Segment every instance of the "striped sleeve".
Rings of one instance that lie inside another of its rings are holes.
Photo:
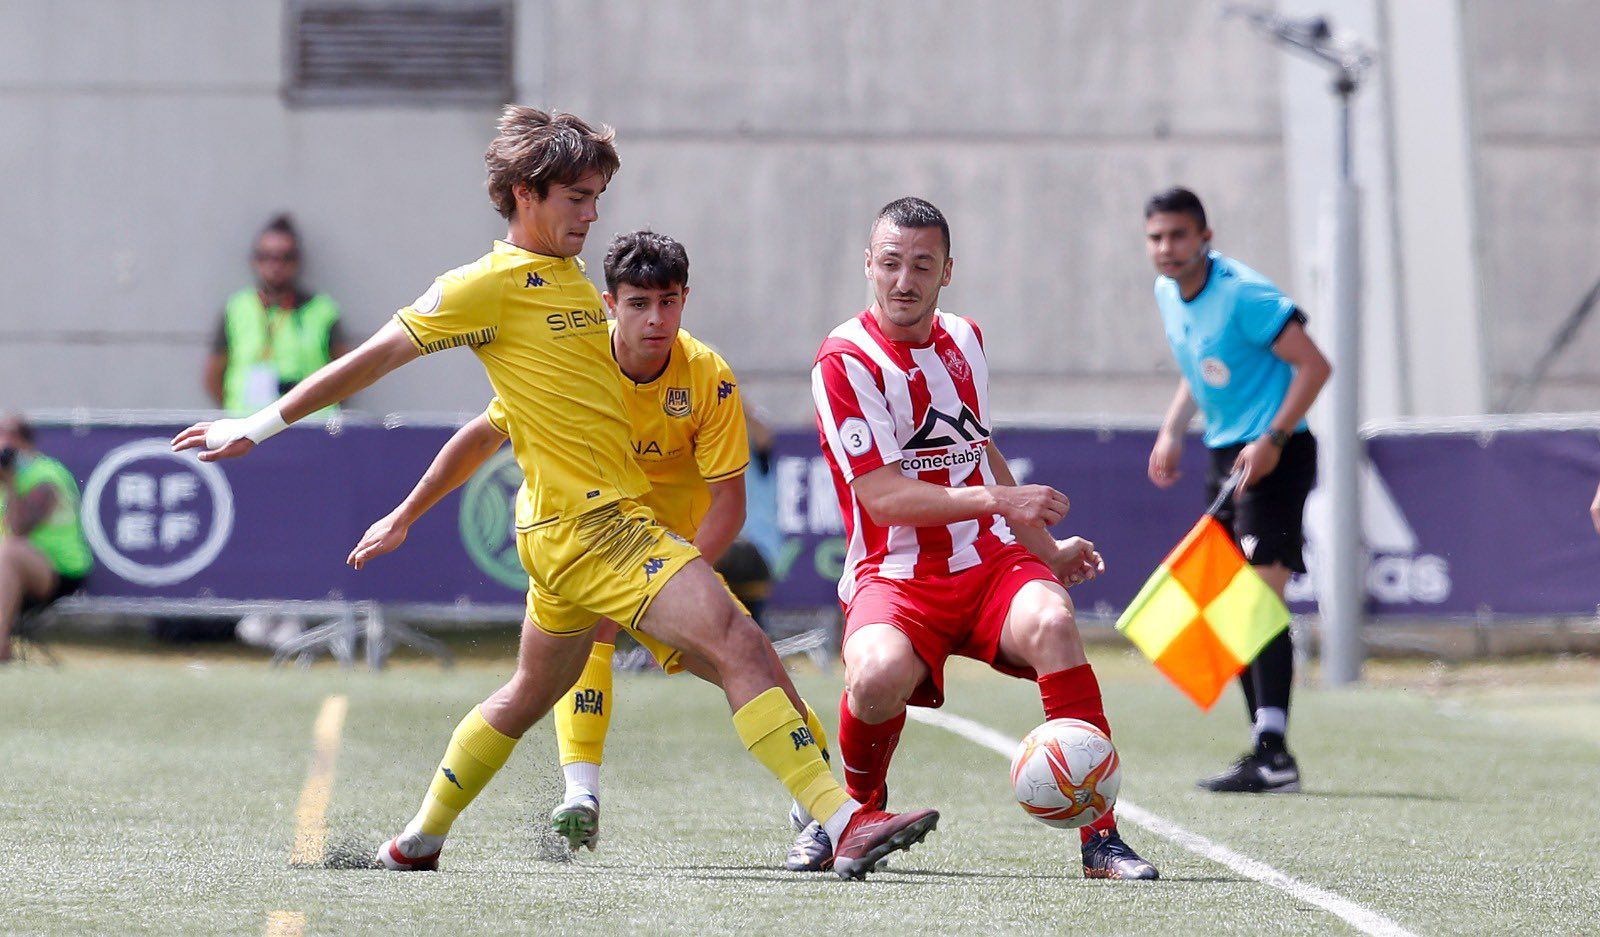
[[[464,345],[475,347],[492,341],[499,330],[501,304],[497,291],[497,281],[485,266],[469,265],[440,276],[416,301],[396,313],[395,319],[423,355]]]
[[[852,355],[830,354],[820,358],[812,372],[813,393],[820,432],[832,457],[847,482],[900,459],[902,455],[884,394],[866,365]]]

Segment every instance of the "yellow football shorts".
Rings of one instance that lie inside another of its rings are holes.
[[[680,652],[637,629],[655,596],[670,578],[700,553],[691,543],[657,523],[649,509],[629,499],[582,514],[517,533],[519,556],[530,581],[526,610],[531,621],[544,632],[558,637],[583,633],[604,616],[616,622],[653,653],[668,673],[681,671]]]

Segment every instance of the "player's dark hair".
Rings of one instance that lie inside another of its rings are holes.
[[[548,113],[528,106],[506,105],[497,123],[497,133],[485,155],[490,199],[502,217],[510,219],[515,211],[516,203],[513,186],[519,183],[527,184],[541,200],[547,196],[550,185],[572,185],[587,174],[597,171],[608,181],[621,165],[614,144],[615,130],[603,124],[595,128],[573,114],[562,112]]]
[[[887,204],[881,209],[874,221],[872,229],[874,232],[879,224],[886,219],[901,228],[926,228],[937,227],[941,233],[947,258],[950,254],[951,244],[950,230],[946,218],[938,208],[925,200],[915,197],[902,197]]]
[[[638,288],[658,290],[688,286],[689,262],[685,248],[673,238],[647,229],[615,236],[608,249],[604,261],[604,275],[608,291],[615,296],[619,286],[625,284]]]
[[[1200,231],[1206,230],[1208,226],[1205,210],[1198,196],[1188,189],[1181,187],[1173,187],[1157,193],[1149,198],[1145,206],[1145,219],[1159,213],[1176,213],[1189,215],[1195,220]]]

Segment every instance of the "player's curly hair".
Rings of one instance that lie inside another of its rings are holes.
[[[615,130],[604,124],[594,127],[575,115],[560,111],[548,113],[529,106],[507,105],[497,123],[497,134],[488,147],[485,158],[488,175],[487,186],[492,203],[503,217],[510,219],[517,208],[513,187],[519,183],[527,184],[540,199],[546,196],[551,185],[571,185],[589,173],[598,171],[609,181],[621,164],[614,145]]]
[[[647,229],[615,236],[608,249],[604,261],[604,274],[608,291],[615,295],[620,284],[627,284],[637,288],[658,290],[688,286],[689,262],[685,248],[673,238]]]

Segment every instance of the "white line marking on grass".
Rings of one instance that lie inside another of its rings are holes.
[[[300,912],[274,911],[269,914],[265,931],[266,937],[300,937],[304,934],[306,922],[304,914]]]
[[[1319,907],[1339,917],[1363,933],[1377,937],[1417,937],[1387,917],[1331,892],[1304,883],[1268,865],[1190,831],[1125,799],[1119,798],[1115,807],[1119,816],[1202,857],[1223,865],[1244,876],[1287,892],[1299,900]],[[948,730],[1008,758],[1013,757],[1021,741],[973,720],[936,710],[910,706],[908,713],[913,720]]]
[[[323,862],[326,837],[326,814],[330,802],[337,754],[348,703],[346,696],[334,695],[325,699],[313,728],[313,754],[311,766],[297,806],[295,837],[290,863],[296,866],[315,866]]]

